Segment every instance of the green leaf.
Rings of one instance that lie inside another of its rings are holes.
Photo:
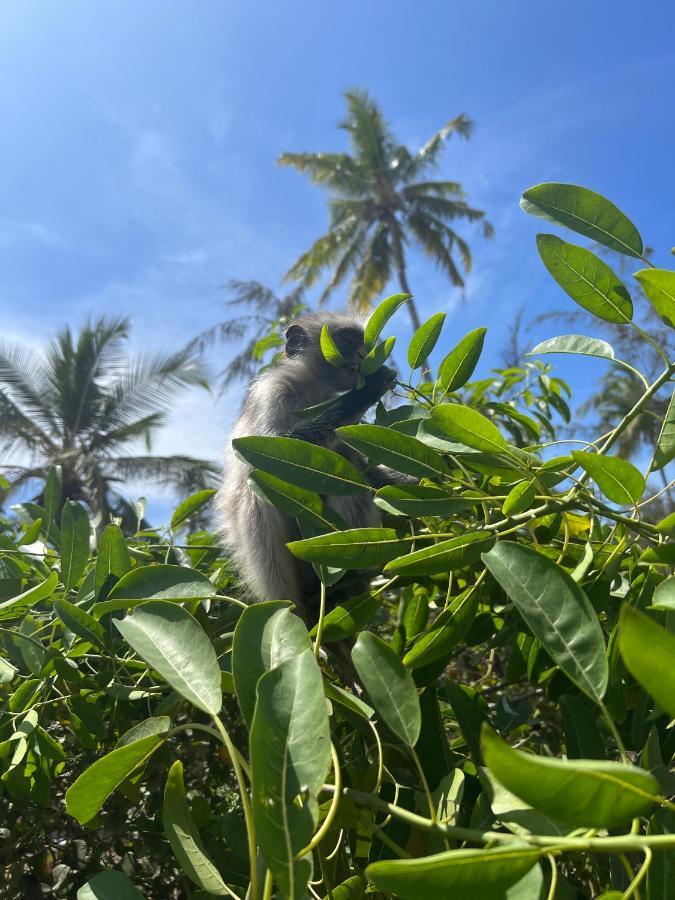
[[[437,313],[431,317],[416,330],[411,339],[408,350],[408,362],[413,371],[424,364],[435,347],[441,333],[447,313]]]
[[[421,728],[421,714],[419,700],[411,674],[390,646],[370,632],[361,632],[352,651],[352,658],[359,677],[377,713],[396,736],[404,743],[411,747],[415,745],[419,737]]]
[[[23,616],[25,612],[43,600],[51,596],[54,592],[58,583],[58,574],[53,570],[47,579],[41,583],[33,587],[28,589],[22,593],[0,603],[0,621],[17,618]]]
[[[447,851],[418,859],[386,860],[373,863],[367,867],[366,874],[373,882],[378,890],[405,900],[428,900],[433,896],[447,898],[464,898],[473,897],[477,900],[504,900],[506,890],[521,879],[536,863],[542,853],[540,849],[518,845],[511,847],[500,847],[489,849],[464,849]]]
[[[406,293],[398,293],[392,295],[381,302],[372,312],[365,326],[364,333],[364,342],[367,348],[372,348],[385,325],[401,305],[413,296]]]
[[[49,469],[44,491],[43,506],[46,514],[45,523],[45,527],[47,538],[54,537],[56,529],[56,514],[62,499],[62,467],[59,465],[52,465]]]
[[[337,428],[336,432],[342,441],[375,462],[388,466],[400,472],[421,478],[437,478],[448,474],[447,466],[439,453],[415,438],[382,426],[367,424],[356,424]]]
[[[323,900],[362,900],[366,895],[366,891],[368,884],[365,878],[360,875],[356,875],[347,879],[336,887],[333,888],[331,894],[326,894]]]
[[[423,634],[403,658],[403,664],[412,669],[416,669],[447,657],[457,644],[462,641],[475,617],[478,605],[478,592],[471,588],[454,599],[448,608],[437,617],[431,630]]]
[[[537,237],[537,246],[541,257],[546,267],[555,280],[577,304],[602,320],[619,324],[625,324],[631,321],[633,313],[632,301],[625,287],[609,266],[589,250],[566,242],[554,235],[540,233]]]
[[[667,578],[657,586],[652,597],[651,606],[660,609],[675,610],[675,575]]]
[[[649,268],[637,272],[634,276],[642,287],[653,308],[666,324],[675,328],[675,272],[667,270]]]
[[[530,547],[507,541],[499,541],[490,552],[483,555],[485,565],[516,607],[526,623],[564,673],[585,693],[597,702],[601,700],[607,688],[608,668],[603,633],[596,614],[587,597],[569,575],[554,562]]]
[[[532,506],[536,493],[536,487],[533,481],[523,481],[518,483],[511,489],[506,497],[502,506],[502,512],[506,517],[514,516],[527,510]]]
[[[70,590],[78,581],[82,574],[89,559],[90,543],[90,523],[86,510],[79,502],[67,501],[63,508],[61,516],[61,577],[66,590]]]
[[[439,366],[438,382],[445,392],[450,392],[459,389],[467,382],[473,373],[481,355],[487,329],[483,326],[470,332],[460,340],[456,346],[448,353]]]
[[[392,336],[388,338],[374,347],[363,360],[359,369],[361,375],[366,376],[378,370],[383,365],[394,349],[396,338]]]
[[[462,568],[478,560],[482,554],[493,545],[495,538],[491,532],[477,531],[463,534],[456,537],[436,543],[395,559],[387,563],[384,570],[389,576],[393,574],[411,576],[446,573]]]
[[[671,850],[664,850],[655,852],[647,873],[647,893],[646,900],[669,900],[675,880],[675,853]],[[648,823],[647,835],[675,835],[675,814],[672,810],[661,808],[656,811]]]
[[[97,598],[101,597],[104,590],[109,590],[115,582],[118,579],[131,569],[131,561],[124,534],[117,525],[109,524],[105,529],[101,537],[97,551],[97,556],[95,582],[95,594]]]
[[[563,836],[569,830],[567,826],[560,823],[530,806],[507,789],[497,781],[489,770],[482,768],[479,772],[479,777],[493,813],[509,830],[515,834],[525,837],[530,833],[541,835],[556,835]]]
[[[612,203],[601,195],[580,186],[556,183],[543,183],[525,191],[521,199],[521,207],[528,213],[560,224],[620,253],[639,258],[643,252],[642,238],[633,223]]]
[[[636,468],[633,464],[619,457],[611,457],[580,451],[572,451],[571,455],[576,462],[591,476],[605,496],[612,501],[623,506],[632,506],[638,503],[644,492],[646,484],[644,476]]]
[[[77,892],[77,900],[143,900],[143,896],[124,873],[111,869],[102,871],[88,880]]]
[[[318,817],[317,795],[328,772],[330,760],[330,732],[321,672],[310,649],[286,660],[260,678],[255,712],[250,737],[252,777],[252,806],[257,839],[266,862],[284,896],[292,900],[304,898],[312,870],[311,855],[296,859],[313,835]]]
[[[202,627],[192,615],[182,607],[165,601],[153,601],[140,606],[130,615],[121,620],[114,620],[115,625],[132,649],[174,689],[183,697],[199,709],[213,716],[220,711],[222,703],[220,670],[214,649]]]
[[[195,570],[188,567],[165,564],[154,564],[139,567],[129,572],[118,581],[108,595],[108,600],[95,604],[94,613],[97,618],[112,611],[131,608],[152,600],[160,600],[178,602],[207,599],[215,596],[216,590],[214,585],[206,576]]]
[[[675,458],[675,390],[671,397],[660,433],[657,441],[652,468],[658,470],[662,468]]]
[[[260,677],[287,659],[297,655],[310,647],[307,631],[301,619],[291,611],[285,601],[270,601],[252,604],[241,614],[234,631],[232,654],[232,670],[236,694],[246,724],[250,728],[253,721],[256,697],[256,688]]]
[[[215,489],[206,489],[194,493],[188,497],[175,509],[171,520],[170,527],[173,531],[178,528],[200,511],[207,505],[216,493]]]
[[[349,362],[343,355],[337,346],[330,332],[328,324],[324,324],[320,334],[320,346],[323,356],[330,365],[336,368],[344,368]]]
[[[477,505],[478,500],[448,495],[445,491],[439,488],[419,485],[389,485],[378,490],[373,501],[378,507],[391,514],[413,517],[435,516],[448,518]]]
[[[294,555],[305,561],[350,569],[366,568],[378,566],[396,557],[409,548],[409,541],[401,540],[393,529],[373,527],[352,529],[320,535],[303,540],[289,542],[287,546]]]
[[[116,748],[128,745],[148,736],[166,734],[169,730],[172,724],[171,720],[169,716],[154,716],[141,721],[130,728],[119,738],[116,744]]]
[[[234,439],[232,445],[236,453],[250,464],[301,488],[313,490],[320,494],[349,495],[370,490],[360,472],[342,456],[334,451],[292,438],[278,437],[253,436]]]
[[[675,637],[651,618],[628,605],[624,604],[621,613],[619,628],[619,646],[622,658],[629,671],[667,713],[671,718],[675,716]]]
[[[348,599],[334,607],[324,618],[322,637],[323,644],[342,640],[362,630],[372,619],[382,604],[382,596],[368,592]],[[315,638],[317,634],[318,624],[310,633],[310,637]]]
[[[198,830],[190,815],[188,807],[183,779],[183,766],[180,760],[176,760],[169,771],[164,791],[163,818],[164,831],[182,871],[200,888],[210,894],[220,896],[228,895],[234,897],[238,896],[227,887],[215,866],[207,856]]]
[[[323,517],[323,502],[319,494],[290,484],[266,472],[254,468],[249,475],[249,483],[252,490],[282,512],[293,518],[306,520],[326,525],[330,523]]]
[[[564,760],[548,757],[542,757],[512,749],[488,727],[484,725],[481,738],[483,754],[487,767],[500,784],[534,808],[573,827],[615,828],[625,825],[633,818],[647,813],[655,806],[655,798],[660,792],[659,783],[653,775],[639,768],[621,763],[591,760]]]
[[[572,759],[587,758],[602,759],[606,757],[602,736],[598,726],[596,708],[589,708],[588,702],[583,698],[577,695],[562,695],[559,701],[565,741],[566,756]]]
[[[96,619],[83,609],[62,598],[54,601],[54,610],[65,626],[76,635],[96,646],[104,647],[106,643],[106,638],[104,629]]]
[[[472,408],[456,404],[445,403],[432,409],[431,416],[434,423],[447,435],[452,439],[474,449],[485,452],[503,452],[507,447],[507,443],[495,425],[482,415]]]
[[[584,355],[612,360],[616,359],[613,347],[607,342],[600,339],[587,337],[582,335],[570,334],[555,337],[542,341],[531,350],[528,355],[547,354],[555,353]]]
[[[0,657],[0,685],[11,683],[16,674],[17,670],[10,662],[3,657]]]
[[[68,813],[84,825],[94,818],[109,795],[138,768],[144,764],[166,738],[162,735],[153,735],[114,750],[96,761],[82,773],[66,792],[65,799]]]

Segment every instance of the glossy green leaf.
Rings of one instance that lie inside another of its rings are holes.
[[[413,670],[447,657],[450,653],[464,638],[476,614],[478,603],[478,592],[470,589],[454,599],[448,608],[437,617],[431,629],[422,635],[403,658],[404,664]]]
[[[180,760],[176,760],[169,771],[164,791],[163,814],[163,823],[164,831],[182,871],[199,887],[211,895],[238,897],[226,885],[216,867],[206,855],[199,832],[189,812],[183,779],[183,766]]]
[[[493,545],[495,539],[492,533],[484,531],[476,531],[463,534],[422,548],[406,555],[394,559],[385,565],[385,572],[390,575],[396,574],[408,576],[433,574],[450,572],[475,562]]]
[[[330,331],[328,324],[324,324],[320,334],[320,346],[323,356],[330,365],[336,368],[343,368],[348,364],[348,360],[342,354],[334,340]]]
[[[477,505],[478,501],[457,496],[450,496],[440,488],[418,485],[389,485],[378,490],[373,501],[378,507],[391,514],[413,517],[435,516],[448,518],[473,507]]]
[[[619,646],[622,658],[629,671],[657,702],[671,717],[675,717],[675,636],[669,632],[651,618],[626,604],[622,608],[619,630]]]
[[[671,397],[657,441],[652,469],[656,470],[661,469],[675,458],[675,390]]]
[[[116,610],[132,608],[151,600],[160,600],[176,602],[205,599],[215,596],[216,590],[214,585],[206,576],[195,570],[188,567],[165,564],[139,566],[122,577],[110,592],[107,600],[96,604],[94,610],[96,617],[100,618],[103,614]]]
[[[656,588],[652,597],[651,604],[654,608],[671,610],[675,611],[675,574],[661,582]]]
[[[322,643],[328,643],[342,640],[362,630],[373,618],[382,605],[382,597],[369,591],[350,598],[338,604],[325,616],[323,624]],[[318,625],[309,633],[312,638],[316,637]]]
[[[525,191],[521,199],[521,207],[527,212],[562,225],[620,253],[639,258],[643,252],[642,238],[633,223],[612,203],[600,194],[578,185],[555,183],[543,183]]]
[[[303,540],[289,542],[287,546],[294,555],[305,561],[343,568],[354,569],[378,566],[400,555],[410,547],[410,541],[402,540],[393,529],[375,527],[352,529],[320,535]]]
[[[348,495],[363,492],[369,489],[359,471],[342,456],[334,451],[292,438],[278,437],[254,436],[234,439],[232,445],[237,454],[253,466],[300,487],[323,494]]]
[[[447,851],[418,859],[388,860],[373,863],[367,867],[366,873],[378,890],[406,900],[427,900],[431,897],[464,898],[473,897],[477,900],[504,900],[506,890],[521,879],[537,862],[543,851],[536,848],[519,845],[511,847],[500,847],[489,849],[464,849]]]
[[[131,560],[124,535],[118,525],[110,524],[104,530],[97,549],[97,556],[95,582],[95,593],[97,598],[101,596],[104,589],[109,590],[115,582],[118,579],[131,569]]]
[[[632,301],[624,285],[608,265],[589,250],[566,242],[554,235],[540,233],[537,237],[537,245],[541,258],[551,275],[573,300],[583,308],[602,320],[614,323],[623,324],[631,322],[633,311]]]
[[[65,797],[67,811],[83,825],[93,819],[109,795],[138,768],[144,764],[165,739],[163,735],[153,735],[116,749],[96,761],[80,775],[67,791]]]
[[[46,580],[30,588],[23,592],[0,603],[0,621],[12,619],[22,616],[35,605],[53,594],[58,584],[58,574],[53,570]]]
[[[667,270],[648,268],[635,273],[634,277],[638,280],[653,308],[665,323],[671,327],[675,327],[675,272]]]
[[[106,642],[105,631],[99,622],[91,615],[83,609],[66,600],[65,598],[54,600],[54,609],[59,618],[68,629],[84,640],[89,642],[95,646],[104,647]]]
[[[152,735],[159,735],[166,734],[171,727],[172,722],[169,716],[154,716],[143,720],[137,723],[129,729],[120,737],[115,746],[120,747],[125,746]]]
[[[608,680],[608,667],[603,633],[596,614],[586,595],[567,573],[553,561],[530,547],[507,541],[500,541],[482,558],[487,568],[512,601],[531,630],[564,673],[585,693],[598,702],[604,695]]]
[[[665,850],[655,852],[647,873],[647,883],[646,900],[671,900],[672,887],[675,882],[675,853],[671,850]],[[661,807],[654,813],[648,824],[647,831],[648,835],[675,835],[675,812]]]
[[[267,864],[284,896],[292,900],[304,898],[312,870],[311,856],[295,859],[314,834],[318,816],[317,794],[327,775],[330,762],[330,732],[321,672],[311,650],[307,650],[282,662],[259,679],[255,712],[250,737],[252,777],[252,806],[257,839]]]
[[[174,512],[170,524],[171,529],[177,529],[206,507],[217,492],[213,489],[205,489],[194,493],[181,502]]]
[[[638,503],[643,495],[646,485],[645,478],[633,464],[619,457],[602,456],[588,452],[572,451],[571,456],[592,478],[606,497],[615,503],[625,506],[632,506]]]
[[[425,364],[429,356],[435,347],[440,336],[446,317],[446,313],[437,313],[431,317],[416,330],[411,339],[408,350],[408,363],[413,370]]]
[[[267,500],[276,508],[290,517],[327,524],[327,520],[323,517],[323,500],[319,494],[290,484],[266,472],[254,468],[249,475],[249,483],[253,491]]]
[[[363,360],[359,368],[361,375],[366,376],[378,370],[386,361],[393,351],[396,342],[396,338],[392,336],[381,342],[374,347]]]
[[[330,894],[326,894],[323,900],[363,900],[366,896],[366,890],[368,886],[367,880],[362,875],[355,875],[345,880],[345,881],[333,888]]]
[[[468,381],[473,373],[481,355],[487,328],[481,327],[472,331],[462,338],[454,348],[448,353],[439,366],[438,381],[442,389],[447,392],[458,390]]]
[[[0,685],[11,683],[16,674],[17,670],[10,662],[3,657],[0,657]]]
[[[282,601],[270,601],[251,605],[241,615],[235,627],[232,650],[232,667],[235,689],[245,722],[249,728],[253,720],[256,697],[256,687],[261,676],[285,661],[309,648],[310,644],[306,629],[301,619]]]
[[[498,782],[488,769],[481,769],[478,774],[484,789],[486,797],[495,816],[513,833],[525,837],[530,833],[545,835],[565,835],[569,830],[568,826],[560,823],[526,803]]]
[[[410,299],[412,295],[405,293],[396,293],[383,300],[372,312],[364,328],[364,340],[366,347],[372,348],[385,325],[403,303]]]
[[[499,453],[504,451],[507,447],[507,443],[495,425],[485,417],[472,408],[452,403],[445,403],[433,408],[431,412],[431,417],[434,423],[448,436],[453,440],[477,450],[490,453],[494,452]]]
[[[358,424],[339,427],[336,431],[342,441],[375,462],[388,466],[399,472],[421,478],[437,478],[448,474],[447,466],[439,453],[413,437],[382,426],[370,424]]]
[[[571,334],[550,338],[539,343],[530,351],[529,355],[548,354],[568,354],[583,355],[614,360],[615,356],[613,347],[607,341],[575,334]]]
[[[536,487],[533,481],[523,481],[514,485],[506,497],[502,506],[502,511],[505,516],[514,516],[527,510],[532,506],[536,493]]]
[[[143,896],[124,873],[119,871],[110,869],[102,871],[88,880],[77,892],[77,900],[143,900]]]
[[[421,723],[421,714],[419,700],[411,674],[390,646],[370,632],[361,632],[352,651],[352,659],[360,679],[377,713],[395,735],[404,743],[411,747],[415,745],[420,735]]]
[[[56,515],[62,499],[62,486],[63,482],[62,473],[62,467],[59,465],[52,465],[49,469],[44,490],[43,505],[46,514],[45,521],[45,530],[48,537],[53,537],[55,532],[56,520]]]
[[[72,588],[78,581],[84,570],[89,558],[90,542],[90,524],[88,515],[83,506],[78,502],[66,501],[61,516],[61,577],[66,590]]]
[[[512,749],[488,727],[484,726],[481,739],[485,763],[498,782],[534,808],[573,827],[613,828],[626,825],[635,817],[648,813],[655,805],[654,797],[660,793],[659,783],[649,772],[624,763],[590,760],[566,760],[540,756]]]
[[[183,697],[199,709],[214,716],[220,711],[222,700],[220,671],[214,648],[202,627],[192,615],[182,607],[165,601],[154,601],[142,605],[122,620],[114,620],[115,625],[132,649],[174,689]]]

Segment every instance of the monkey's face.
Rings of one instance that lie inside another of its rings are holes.
[[[363,330],[354,326],[335,329],[332,335],[338,348],[347,362],[345,366],[339,369],[329,366],[334,374],[339,390],[349,390],[355,388],[358,382],[360,365],[367,354],[367,349],[365,348]]]
[[[289,327],[286,333],[286,355],[290,358],[302,358],[313,372],[316,378],[320,380],[332,391],[344,391],[353,389],[358,383],[360,365],[367,353],[364,343],[363,330],[356,325],[340,325],[331,327],[331,336],[345,360],[345,365],[338,368],[329,364],[322,354],[320,343],[321,326],[313,323],[309,327],[296,323]]]

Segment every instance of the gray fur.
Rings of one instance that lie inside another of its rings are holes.
[[[228,441],[226,453],[224,483],[217,496],[219,530],[243,581],[256,600],[290,600],[301,608],[303,600],[315,587],[315,577],[311,568],[295,559],[284,545],[298,536],[296,523],[275,509],[251,490],[247,480],[251,467],[235,456]],[[240,416],[232,431],[231,438],[252,435],[293,435],[299,424],[296,411],[319,403],[350,386],[342,382],[350,376],[327,364],[320,351],[319,336],[323,323],[329,323],[332,332],[341,327],[362,329],[362,325],[352,317],[329,314],[316,314],[297,320],[308,335],[307,349],[291,358],[286,356],[255,379],[249,387]],[[365,527],[379,524],[379,514],[369,495],[330,497],[330,504],[345,520],[350,527]],[[321,430],[308,434],[298,431],[297,436],[335,448],[363,471],[367,461],[343,445],[339,445],[332,430],[333,425],[324,423]],[[339,423],[360,420],[361,412]]]

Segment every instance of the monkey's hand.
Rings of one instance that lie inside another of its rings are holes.
[[[394,370],[386,366],[381,366],[379,369],[366,377],[364,386],[357,393],[362,395],[364,401],[367,401],[369,406],[376,402],[389,390],[393,387],[396,381],[396,374]]]

